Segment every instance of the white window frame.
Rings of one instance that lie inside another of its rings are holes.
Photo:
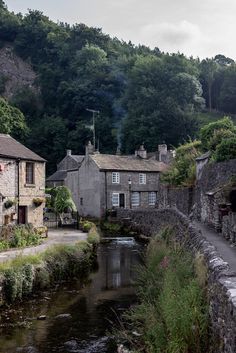
[[[140,192],[132,192],[131,197],[131,206],[134,207],[140,206]]]
[[[119,184],[120,182],[120,173],[118,172],[112,172],[112,183],[115,184]]]
[[[112,198],[111,196],[112,203],[112,207],[119,207],[120,203],[119,193],[112,193]],[[114,202],[114,197],[117,198],[117,202]]]
[[[154,206],[156,204],[157,198],[157,193],[155,192],[149,192],[148,195],[148,203],[150,206]]]
[[[140,173],[139,176],[139,184],[144,184],[142,185],[146,184],[146,174],[144,173]]]

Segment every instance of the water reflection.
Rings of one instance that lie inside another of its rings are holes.
[[[8,313],[9,320],[7,317],[2,319],[2,323],[8,323],[8,327],[1,329],[0,346],[0,353],[7,353],[20,352],[27,353],[48,353],[53,352],[66,353],[70,352],[103,353],[114,352],[114,343],[106,337],[105,332],[111,325],[115,318],[114,310],[118,313],[131,304],[134,299],[134,293],[132,284],[135,279],[136,273],[135,269],[140,262],[140,247],[132,240],[127,240],[121,241],[114,240],[106,244],[100,246],[98,253],[98,258],[99,268],[98,272],[92,275],[90,281],[86,287],[81,289],[79,283],[75,283],[56,292],[47,294],[40,301],[31,301],[17,312]],[[9,324],[17,320],[21,323],[26,321],[30,327],[22,327],[12,328]],[[28,318],[36,318],[40,313],[47,316],[47,321],[25,320]],[[71,314],[60,318],[60,314]],[[50,296],[50,300],[44,298]]]

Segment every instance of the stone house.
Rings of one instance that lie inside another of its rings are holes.
[[[64,185],[68,187],[71,191],[73,199],[75,200],[79,197],[78,194],[78,183],[79,185],[78,176],[79,176],[78,172],[82,162],[84,159],[84,155],[73,155],[71,150],[67,150],[66,152],[66,156],[58,163],[57,167],[57,171],[50,176],[46,179],[46,186],[49,187],[55,187]]]
[[[90,142],[86,149],[86,155],[79,169],[79,198],[74,199],[78,210],[81,216],[89,216],[98,218],[103,217],[108,209],[121,208],[139,208],[156,207],[158,202],[158,190],[160,173],[167,169],[167,164],[156,160],[155,156],[148,158],[147,152],[142,145],[135,153],[135,155],[129,156],[102,154],[93,151],[93,147]]]
[[[17,141],[9,135],[4,134],[0,134],[0,226],[8,224],[23,224],[30,223],[36,226],[41,226],[43,223],[43,212],[45,196],[45,160]]]

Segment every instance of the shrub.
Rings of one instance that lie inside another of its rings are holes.
[[[87,233],[92,229],[90,228],[92,228],[96,225],[92,222],[88,221],[81,221],[80,224],[80,226],[82,230],[83,231]]]
[[[236,136],[235,136],[228,139],[223,140],[216,148],[215,156],[215,160],[218,162],[225,161],[236,158]]]
[[[91,228],[88,234],[87,240],[89,244],[92,244],[94,246],[98,245],[100,241],[100,236],[97,230],[98,229],[94,227],[92,228]]]
[[[233,122],[230,117],[225,117],[221,119],[210,123],[204,126],[200,131],[200,137],[202,144],[203,149],[207,151],[212,149],[210,148],[214,147],[211,145],[215,145],[219,144],[215,142],[213,144],[214,138],[214,134],[216,139],[219,138],[220,143],[221,139],[222,132],[229,131],[235,135],[236,133],[236,128]],[[216,131],[221,131],[221,133],[217,134]]]

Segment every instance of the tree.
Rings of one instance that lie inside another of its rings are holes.
[[[27,134],[28,130],[23,113],[18,109],[12,106],[4,99],[0,97],[0,131],[1,133],[10,134],[18,138],[22,138]]]
[[[205,84],[207,88],[206,96],[207,100],[208,107],[211,112],[212,108],[212,88],[217,71],[219,68],[219,66],[215,60],[206,58],[208,59],[203,60],[200,65],[201,75],[201,79]]]
[[[55,192],[56,194],[54,202],[54,209],[57,213],[58,212],[61,222],[63,222],[63,212],[67,211],[68,209],[71,211],[76,211],[76,207],[72,198],[70,190],[65,186],[59,186],[55,188]]]

